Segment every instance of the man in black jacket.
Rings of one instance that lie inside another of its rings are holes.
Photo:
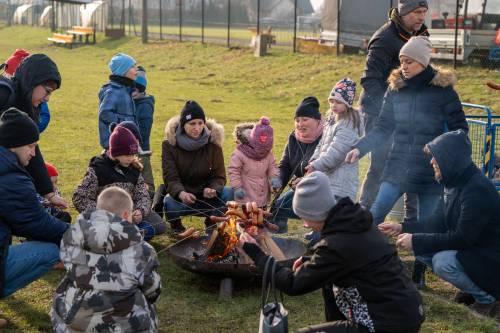
[[[363,90],[360,97],[360,107],[363,117],[365,135],[373,129],[380,112],[384,96],[388,86],[387,80],[391,71],[400,66],[399,55],[402,46],[413,36],[428,36],[427,28],[424,24],[428,6],[427,1],[411,0],[398,0],[398,9],[394,8],[389,12],[390,20],[374,33],[369,43],[365,68],[361,78],[361,83]],[[370,165],[361,188],[360,203],[369,209],[376,198],[381,182],[381,178],[386,158],[393,140],[388,140],[385,144],[378,147],[370,153]],[[407,219],[416,218],[416,199],[413,195],[408,203],[405,214]]]
[[[444,209],[439,209],[429,221],[399,224],[385,223],[379,225],[380,230],[387,235],[399,235],[397,245],[414,252],[418,259],[434,269],[436,274],[459,289],[455,300],[464,303],[475,303],[470,307],[475,311],[487,316],[500,318],[500,197],[491,181],[485,177],[472,161],[470,143],[465,133],[461,129],[443,134],[435,139],[426,146],[426,151],[431,154],[436,179],[445,186]]]
[[[304,221],[305,225],[315,231],[321,231],[321,240],[314,246],[312,257],[301,257],[293,264],[293,270],[277,264],[275,279],[276,288],[290,295],[300,295],[322,288],[325,305],[326,321],[335,323],[322,324],[308,329],[302,332],[324,331],[331,332],[344,332],[348,327],[350,332],[417,332],[424,319],[421,297],[409,278],[405,275],[403,266],[397,254],[396,250],[374,226],[370,212],[346,197],[336,203],[327,176],[317,170],[302,179],[296,188],[293,204],[294,212]],[[255,243],[255,239],[243,232],[241,239],[244,251],[252,258],[262,272],[268,258]]]

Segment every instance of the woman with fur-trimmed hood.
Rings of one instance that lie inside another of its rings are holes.
[[[435,180],[430,158],[423,153],[423,146],[447,130],[463,129],[467,133],[468,127],[458,94],[453,87],[456,81],[454,72],[429,65],[431,44],[427,37],[413,37],[400,51],[401,67],[393,71],[388,79],[389,87],[386,93],[380,117],[374,130],[364,137],[355,145],[355,149],[348,154],[347,159],[352,161],[364,155],[388,139],[394,132],[394,142],[384,170],[383,181],[377,197],[371,209],[376,224],[380,224],[403,192],[417,193],[419,197],[418,221],[425,221],[436,207],[444,188]]]
[[[181,216],[198,214],[200,210],[204,212],[205,216],[216,215],[222,215],[218,209],[223,207],[226,201],[231,199],[229,190],[224,188],[226,177],[222,147],[224,132],[223,126],[212,119],[206,120],[204,111],[196,101],[187,101],[179,116],[171,118],[167,123],[165,129],[165,139],[162,145],[162,161],[163,179],[167,189],[167,195],[164,201],[164,207],[169,222],[174,233],[182,233],[185,229],[181,222]],[[217,208],[211,212],[206,209]],[[211,224],[207,218],[206,225]]]

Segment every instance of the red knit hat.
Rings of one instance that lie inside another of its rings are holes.
[[[115,157],[123,155],[133,155],[138,153],[138,141],[132,132],[126,128],[120,126],[116,126],[110,136],[109,141],[109,152],[112,157]]]
[[[58,176],[58,172],[57,168],[53,165],[47,162],[45,162],[45,165],[47,170],[50,177],[57,176]]]
[[[29,54],[26,50],[22,49],[16,49],[16,50],[5,62],[5,73],[9,74],[9,75],[13,76],[17,68],[23,60],[25,58],[29,56]]]

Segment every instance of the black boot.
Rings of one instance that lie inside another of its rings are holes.
[[[459,304],[463,304],[469,306],[467,305],[472,305],[475,301],[474,297],[471,294],[458,290],[454,297],[454,301]]]
[[[418,290],[424,289],[426,287],[425,282],[425,277],[426,265],[422,263],[417,260],[415,260],[413,268],[412,280]]]
[[[173,219],[169,221],[171,229],[171,232],[175,235],[176,235],[185,231],[186,229],[182,224],[181,219],[179,218],[177,219]]]

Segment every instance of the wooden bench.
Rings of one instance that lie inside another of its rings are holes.
[[[73,26],[72,29],[67,31],[68,34],[72,34],[75,38],[75,41],[78,36],[78,42],[83,42],[83,37],[85,37],[85,44],[89,44],[89,36],[93,36],[93,39],[92,44],[95,44],[96,40],[95,32],[93,28],[91,27]]]
[[[66,34],[54,33],[52,37],[46,38],[50,41],[51,41],[56,44],[69,45],[70,48],[72,48],[74,42],[74,38],[73,35]]]

